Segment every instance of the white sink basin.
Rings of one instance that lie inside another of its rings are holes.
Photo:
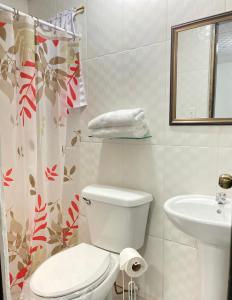
[[[181,230],[199,240],[203,242],[208,244],[212,244],[217,246],[224,247],[230,244],[231,228],[231,218],[232,206],[230,200],[223,206],[220,213],[218,213],[219,206],[215,199],[216,198],[212,196],[194,195],[186,195],[182,196],[178,196],[170,199],[164,204],[164,209],[169,219]]]
[[[164,206],[164,210],[168,217],[179,229],[197,239],[198,243],[199,258],[201,274],[201,300],[227,300],[228,277],[229,273],[230,257],[231,223],[232,205],[232,201],[228,200],[225,205],[219,205],[213,196],[193,195],[185,195],[183,196],[179,196],[169,199]]]

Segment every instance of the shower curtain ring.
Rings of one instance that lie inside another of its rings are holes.
[[[13,18],[16,19],[16,15],[17,13],[16,8],[13,8]]]
[[[36,18],[34,22],[35,28],[36,30],[37,26],[38,28],[40,24],[39,19],[40,18]]]
[[[20,13],[19,15],[19,10],[17,9],[18,10],[14,9],[15,14],[15,18],[18,22],[19,21]]]

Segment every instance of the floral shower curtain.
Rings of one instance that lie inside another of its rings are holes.
[[[73,195],[72,199],[64,199],[62,194],[65,169],[64,170],[67,114],[78,100],[79,56],[79,41],[64,33],[46,30],[34,22],[31,17],[14,17],[12,13],[0,12],[0,91],[1,107],[0,111],[1,137],[1,164],[4,189],[3,194],[6,210],[9,263],[9,282],[12,299],[19,299],[26,279],[30,276],[40,263],[50,256],[77,243],[78,232],[79,200],[78,195]]]

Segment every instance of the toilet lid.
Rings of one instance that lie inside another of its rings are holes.
[[[83,243],[59,253],[51,257],[42,264],[35,272],[32,276],[30,283],[31,291],[41,297],[57,297],[62,296],[79,291],[90,286],[105,274],[110,264],[110,253],[90,245]]]

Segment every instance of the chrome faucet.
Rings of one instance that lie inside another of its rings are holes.
[[[226,202],[226,193],[220,192],[216,194],[216,200],[219,205],[224,205]]]

